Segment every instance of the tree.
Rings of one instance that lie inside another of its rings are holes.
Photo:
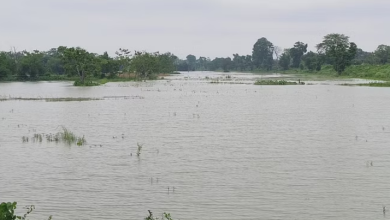
[[[158,60],[159,66],[158,68],[160,73],[172,73],[175,71],[175,67],[174,63],[177,58],[178,57],[173,54],[168,52],[169,53],[159,54],[158,55]]]
[[[264,37],[257,40],[253,47],[252,56],[254,65],[258,68],[261,68],[267,70],[272,70],[273,59],[274,47],[272,43],[265,38]]]
[[[159,64],[158,57],[160,55],[156,52],[157,53],[152,53],[136,51],[134,56],[131,61],[131,67],[136,73],[136,77],[139,79],[143,80],[153,78],[158,71],[159,69]]]
[[[52,74],[63,75],[65,72],[64,66],[62,61],[61,59],[61,55],[58,51],[57,48],[53,48],[46,52],[44,52],[43,61],[45,68],[46,75],[47,74]]]
[[[319,54],[324,54],[329,62],[333,65],[333,67],[339,75],[344,71],[347,66],[351,65],[351,62],[354,58],[356,54],[357,49],[357,45],[353,42],[349,42],[349,37],[342,34],[329,34],[324,37],[322,42],[316,46]]]
[[[288,50],[284,52],[280,57],[279,64],[282,68],[284,70],[288,70],[290,65],[291,58]]]
[[[311,71],[317,70],[317,71],[321,70],[321,66],[322,64],[321,59],[319,55],[311,51],[310,51],[302,57],[302,59],[306,68]]]
[[[131,53],[128,49],[119,48],[119,51],[116,51],[115,54],[117,55],[116,60],[118,61],[119,65],[119,70],[123,72],[129,72],[130,70],[130,66],[132,54]]]
[[[64,68],[66,71],[68,75],[73,75],[77,74],[80,78],[80,81],[83,85],[87,76],[92,74],[98,72],[101,67],[96,65],[96,60],[97,62],[95,55],[88,52],[84,49],[80,48],[81,47],[73,48],[59,47],[58,50],[61,54],[61,57],[64,64]]]
[[[228,58],[221,58],[223,59],[222,62],[222,68],[224,72],[229,72],[231,68],[232,64],[232,61],[230,57],[226,57]]]
[[[98,55],[99,61],[100,63],[97,64],[101,66],[101,70],[102,76],[107,76],[111,78],[115,76],[119,70],[121,65],[120,61],[113,58],[109,56],[107,52],[104,52],[104,54],[99,56]]]
[[[294,45],[294,47],[290,49],[290,53],[289,53],[292,59],[292,65],[290,65],[294,68],[298,68],[300,65],[302,56],[307,52],[307,49],[308,45],[301,42],[296,42]]]
[[[1,80],[10,76],[15,69],[15,64],[10,56],[5,52],[0,52],[0,80]]]
[[[380,64],[385,64],[389,62],[390,62],[390,46],[384,45],[383,44],[378,46],[374,53],[376,58],[377,58]]]
[[[43,75],[45,71],[43,63],[43,53],[40,52],[36,50],[34,50],[32,54],[26,51],[23,51],[24,55],[20,60],[20,66],[18,74],[18,78],[21,79],[31,78],[34,79],[38,77],[39,75]]]
[[[365,63],[370,63],[372,62],[371,57],[373,53],[364,51],[362,49],[358,48],[357,47],[357,51],[355,57],[352,61],[352,64],[355,65],[359,65]]]
[[[189,55],[185,58],[187,59],[188,69],[189,67],[188,71],[195,71],[196,63],[196,56],[189,54],[191,55]]]
[[[197,61],[196,62],[196,70],[204,71],[207,70],[207,63],[210,61],[205,57],[201,57],[203,56],[199,57]]]

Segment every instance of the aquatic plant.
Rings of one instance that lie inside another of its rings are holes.
[[[303,85],[306,83],[302,82],[299,82],[299,83],[291,81],[279,80],[259,80],[255,82],[255,85]]]
[[[84,139],[84,135],[82,138],[78,137],[77,139],[77,143],[75,143],[79,146],[81,146],[85,144],[86,142],[85,137]]]
[[[137,148],[138,146],[137,151],[137,156],[140,156],[143,145],[144,144],[137,143]]]
[[[153,217],[153,213],[149,210],[148,209],[149,215],[149,216],[144,219],[147,220],[159,220],[159,218],[155,217]],[[161,220],[165,220],[163,219],[169,220],[173,220],[170,214],[168,213],[163,213]]]
[[[34,142],[39,141],[37,142],[42,142],[42,138],[43,140],[42,135],[43,134],[34,134],[33,140]]]
[[[22,139],[23,143],[26,142],[28,142],[29,141],[29,137],[25,136],[23,136]]]
[[[387,82],[377,82],[361,83],[356,84],[350,83],[345,83],[339,85],[346,86],[360,86],[377,87],[390,87],[390,81],[385,81]]]
[[[87,142],[84,136],[80,137],[77,136],[72,132],[65,127],[61,125],[62,131],[58,132],[54,134],[50,133],[51,134],[34,134],[33,138],[32,138],[34,142],[42,142],[44,135],[47,141],[48,142],[54,142],[58,143],[59,142],[63,142],[69,145],[75,144],[79,146],[85,145]],[[23,135],[22,140],[23,142],[27,142],[29,141],[29,137]]]

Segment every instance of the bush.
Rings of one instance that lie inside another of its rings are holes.
[[[99,86],[100,84],[100,83],[89,80],[90,81],[86,80],[85,80],[83,84],[80,80],[76,80],[73,85],[76,86]]]

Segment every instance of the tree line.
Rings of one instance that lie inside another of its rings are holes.
[[[248,55],[235,54],[231,57],[218,57],[212,60],[203,56],[197,57],[190,54],[185,59],[181,59],[169,52],[165,53],[138,51],[132,52],[127,49],[120,48],[112,58],[107,52],[100,54],[93,53],[79,47],[68,47],[62,46],[45,51],[18,51],[14,49],[0,52],[0,80],[36,80],[48,78],[55,76],[72,77],[78,77],[82,84],[87,77],[102,78],[110,78],[117,77],[124,73],[132,73],[135,79],[150,79],[155,78],[157,74],[162,73],[168,74],[177,71],[265,71],[297,69],[312,71],[320,71],[323,65],[332,65],[335,71],[340,75],[349,65],[372,64],[382,65],[390,63],[390,46],[380,44],[374,52],[366,52],[359,48],[354,42],[350,42],[348,36],[341,34],[328,34],[316,46],[316,51],[307,51],[308,45],[299,41],[289,48],[283,50],[264,37],[257,40],[253,46],[252,54]]]
[[[157,52],[151,53],[143,51],[135,51],[133,54],[130,50],[121,48],[115,53],[115,57],[110,57],[107,52],[101,54],[92,53],[80,47],[67,47],[62,46],[46,51],[42,51],[34,50],[33,52],[12,50],[7,52],[0,52],[0,80],[35,80],[53,76],[78,77],[80,82],[83,83],[87,77],[102,78],[110,78],[117,77],[122,73],[134,73],[135,79],[149,79],[154,77],[160,73],[170,73],[174,72],[176,68],[174,63],[178,58],[174,55],[170,53],[161,53]]]
[[[348,36],[341,34],[329,34],[323,37],[323,41],[315,46],[316,51],[307,51],[308,44],[298,41],[290,48],[282,49],[274,44],[264,37],[257,40],[253,47],[251,55],[243,55],[235,54],[231,57],[210,59],[201,56],[197,59],[194,55],[188,55],[185,60],[178,60],[176,66],[178,71],[192,71],[196,70],[201,71],[206,70],[213,71],[218,70],[227,72],[230,71],[264,71],[281,70],[298,69],[312,71],[320,71],[323,65],[331,65],[336,72],[340,75],[349,65],[371,64],[382,65],[390,63],[390,46],[380,44],[374,52],[366,52],[356,46],[355,42],[350,42]]]

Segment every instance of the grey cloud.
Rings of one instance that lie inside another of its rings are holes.
[[[112,54],[118,47],[124,47],[133,50],[164,51],[170,51],[182,57],[190,53],[200,56],[230,56],[234,53],[249,54],[255,41],[262,36],[266,37],[275,44],[285,48],[290,47],[298,40],[309,43],[311,49],[320,41],[324,35],[335,32],[347,34],[361,47],[366,50],[374,50],[378,44],[390,44],[389,32],[385,26],[390,17],[389,13],[390,3],[383,0],[370,1],[366,0],[320,0],[316,1],[310,0],[275,0],[271,1],[257,0],[163,0],[55,0],[37,0],[33,1],[21,0],[13,0],[2,4],[0,11],[0,29],[2,34],[0,38],[0,50],[7,50],[12,46],[22,49],[30,50],[35,49],[46,50],[60,45],[73,46],[80,46],[92,51],[100,53],[107,50]]]

